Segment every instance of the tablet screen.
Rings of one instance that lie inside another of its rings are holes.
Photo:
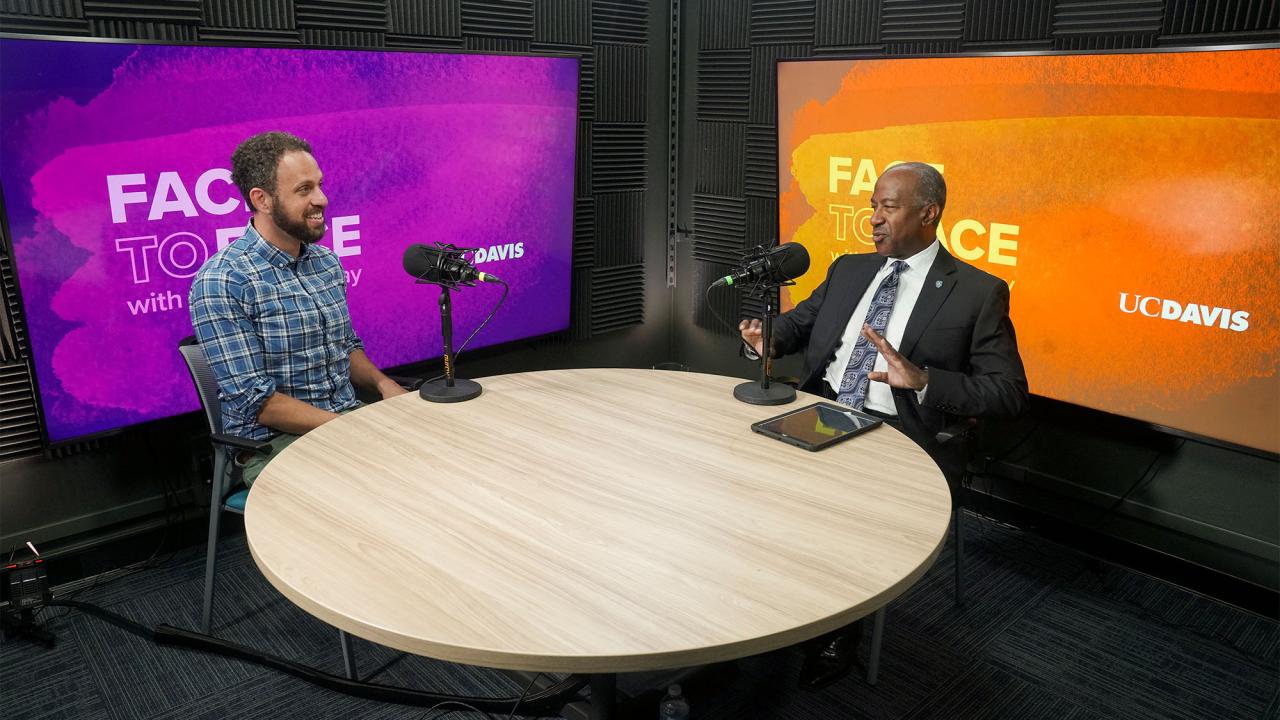
[[[878,418],[868,416],[851,409],[829,404],[815,404],[759,423],[755,427],[760,432],[777,437],[783,437],[813,446],[828,444],[847,435],[854,434],[880,423]]]

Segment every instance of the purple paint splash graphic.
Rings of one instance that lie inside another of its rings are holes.
[[[250,217],[227,172],[231,152],[244,137],[267,130],[285,129],[309,140],[325,176],[330,231],[321,243],[337,251],[347,274],[352,321],[375,363],[388,368],[441,354],[436,289],[418,285],[399,266],[406,245],[439,241],[484,248],[481,269],[504,278],[512,288],[507,303],[472,345],[479,347],[566,329],[569,321],[577,62],[564,58],[88,44],[3,39],[0,43],[6,78],[24,73],[24,62],[43,65],[40,77],[0,81],[0,103],[21,113],[3,118],[0,171],[13,236],[16,264],[50,441],[59,441],[191,411],[199,406],[175,345],[192,332],[186,302],[190,281],[203,261],[242,230]],[[455,334],[465,338],[498,299],[499,288],[482,286],[454,294]],[[81,65],[100,62],[106,52],[116,64],[102,87],[86,93]],[[49,69],[50,52],[64,59]]]

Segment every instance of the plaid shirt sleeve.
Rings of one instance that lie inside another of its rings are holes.
[[[348,316],[346,327],[347,335],[345,343],[347,350],[347,354],[349,355],[356,350],[363,350],[364,346],[362,341],[354,332],[353,326]],[[344,275],[342,280],[342,284],[344,301],[349,299],[349,294]],[[339,265],[339,273],[343,272]]]
[[[208,268],[209,272],[201,272],[193,284],[190,295],[190,311],[196,336],[203,348],[220,390],[220,397],[224,404],[224,426],[228,409],[243,418],[255,418],[265,402],[276,390],[276,381],[265,372],[262,362],[263,346],[246,309],[249,283],[237,273],[218,268]]]

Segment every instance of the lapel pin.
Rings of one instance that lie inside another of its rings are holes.
[[[939,288],[940,289],[944,283],[940,280],[939,280],[935,282],[935,288]]]

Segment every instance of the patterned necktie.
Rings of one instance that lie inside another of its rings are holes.
[[[869,385],[869,373],[873,370],[878,352],[859,332],[851,357],[843,375],[839,392],[837,398],[837,402],[858,409],[863,409]],[[874,296],[867,313],[865,322],[879,334],[883,336],[896,298],[899,276],[909,266],[903,261],[899,260],[894,262],[891,273],[883,279]]]

